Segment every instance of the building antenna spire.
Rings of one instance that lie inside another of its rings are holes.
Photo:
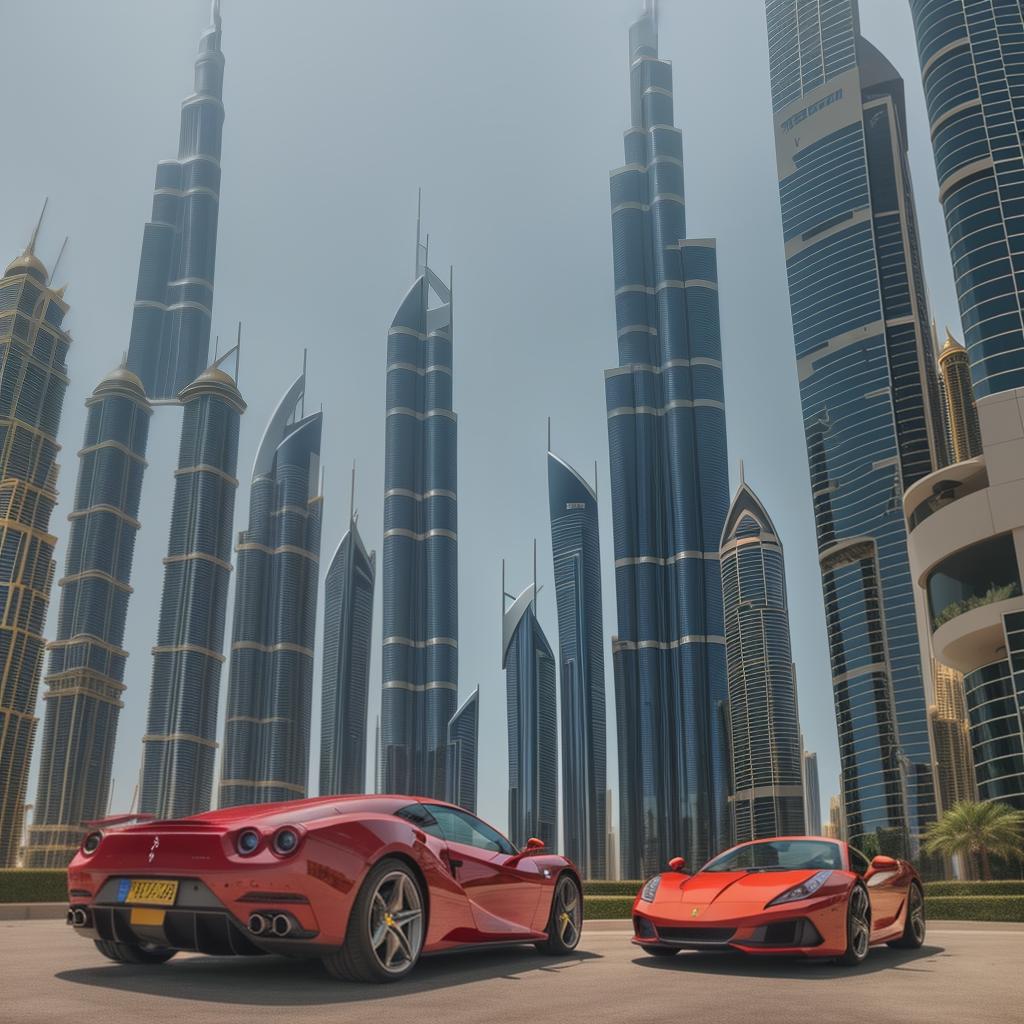
[[[355,522],[355,495],[356,473],[356,461],[353,460],[351,475],[350,509],[350,525]]]
[[[550,454],[552,450],[552,420],[550,416],[547,419],[547,449]]]
[[[534,537],[533,544],[533,608],[536,613],[537,601],[537,541]]]
[[[60,249],[56,260],[50,273],[50,279],[52,282],[55,278],[55,274],[63,256],[69,240],[68,236],[65,236],[65,238]]]
[[[212,0],[211,15],[211,23],[218,31],[221,27],[221,0]]]
[[[745,485],[745,469],[744,460],[740,458],[739,463],[739,481],[741,487]]]
[[[418,277],[420,272],[420,251],[421,233],[422,211],[422,186],[418,190],[417,214],[416,237],[415,264],[415,276]]]
[[[301,402],[301,408],[300,419],[305,418],[305,405],[306,383],[307,364],[308,348],[304,348],[303,353],[302,375],[303,387],[300,400]]]
[[[34,229],[31,236],[29,243],[25,251],[28,254],[34,254],[36,244],[38,239],[38,235],[43,221],[48,204],[48,196],[44,198],[44,202]]]

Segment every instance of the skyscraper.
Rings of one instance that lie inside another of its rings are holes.
[[[339,544],[327,571],[324,593],[321,736],[319,786],[320,795],[361,793],[366,792],[367,710],[376,562],[376,554],[367,552],[358,530],[354,505],[350,512],[349,528]]]
[[[809,751],[804,751],[802,755],[804,795],[804,817],[806,833],[810,835],[819,835],[822,823],[820,788],[817,759],[817,754]]]
[[[728,843],[729,766],[726,730],[727,677],[718,550],[729,497],[715,241],[686,238],[681,132],[673,125],[672,64],[659,58],[656,16],[649,10],[630,30],[631,126],[625,133],[625,165],[611,173],[611,191],[619,365],[606,375],[618,628],[612,644],[618,727],[621,871],[625,877],[646,877],[677,854],[699,864]]]
[[[104,817],[108,806],[113,758],[127,655],[124,639],[135,540],[140,525],[137,517],[146,463],[145,454],[152,411],[139,378],[122,366],[104,377],[87,400],[87,420],[70,523],[55,640],[51,642],[37,795],[26,860],[28,867],[65,867],[78,848],[83,832],[83,822]]]
[[[230,570],[240,419],[246,407],[235,381],[219,366],[239,351],[236,346],[178,394],[183,416],[161,605],[153,665],[141,783],[140,810],[160,818],[183,817],[209,810],[213,790],[221,671]]]
[[[286,392],[266,428],[255,459],[251,485],[248,528],[239,535],[233,625],[219,803],[221,807],[303,798],[307,793],[316,612],[318,595],[322,505],[320,482],[321,412],[304,416],[305,370]]]
[[[448,724],[447,779],[446,801],[456,804],[475,814],[477,807],[478,752],[479,742],[479,686],[458,710]]]
[[[388,333],[383,566],[382,784],[384,791],[444,798],[447,778],[448,725],[457,707],[458,686],[457,433],[457,419],[452,407],[452,291],[429,266],[427,246],[417,236],[416,278],[402,302]]]
[[[980,426],[970,373],[970,361],[966,349],[954,339],[951,333],[947,332],[947,338],[938,359],[943,381],[943,390],[946,403],[951,454],[953,462],[962,462],[982,454]]]
[[[963,675],[955,670],[935,662],[933,669],[935,700],[930,709],[931,725],[935,746],[936,770],[940,808],[945,811],[960,801],[975,801],[977,797],[967,706]]]
[[[551,851],[557,848],[558,777],[556,672],[554,655],[536,616],[536,584],[530,584],[503,614],[502,666],[506,673],[509,774],[509,837],[517,847],[524,848],[529,838],[540,838]]]
[[[721,538],[721,564],[727,652],[733,788],[729,799],[736,842],[787,835],[804,833],[804,795],[795,674],[793,668],[783,550],[778,534],[765,508],[748,485],[743,481],[733,500]]]
[[[198,377],[207,365],[211,324],[221,169],[220,160],[224,109],[222,101],[224,58],[221,48],[220,0],[214,0],[210,26],[200,40],[196,62],[194,92],[182,103],[178,158],[158,163],[152,217],[145,225],[128,355],[128,368],[139,376],[150,399],[174,400],[182,389]]]
[[[944,438],[908,160],[902,79],[881,53],[860,35],[856,0],[766,0],[777,159],[789,287],[831,657],[849,840],[871,852],[914,853],[921,830],[936,814],[922,661],[900,500],[904,490],[943,461]]]
[[[1024,117],[1024,97],[1017,84],[1024,53],[1024,13],[1020,4],[994,0],[911,0],[939,184],[939,196],[944,208],[975,398],[1024,387],[1024,282],[1024,251],[1020,239],[1024,213],[1024,150],[1020,126]]]
[[[54,573],[53,551],[57,539],[49,533],[50,516],[57,499],[57,437],[68,379],[66,361],[71,338],[61,325],[68,310],[61,290],[50,287],[50,275],[35,253],[38,225],[25,252],[9,264],[0,282],[0,588],[2,616],[0,620],[0,867],[14,867],[22,835],[30,758],[37,722],[35,711],[44,654],[43,630]]]
[[[596,491],[571,467],[549,450],[548,455],[548,481],[558,625],[561,714],[561,738],[563,851],[580,869],[586,879],[606,878],[606,730],[600,547]]]

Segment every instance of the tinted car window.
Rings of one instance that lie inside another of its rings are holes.
[[[409,821],[425,832],[438,838],[445,839],[445,834],[436,818],[427,808],[420,804],[411,804],[395,812],[397,816]]]
[[[777,840],[769,842],[759,842],[747,844],[725,853],[708,863],[702,870],[710,872],[739,871],[759,871],[805,869],[841,869],[843,865],[839,845],[821,840]]]
[[[498,832],[467,812],[440,806],[431,806],[430,811],[437,820],[447,840],[453,842],[489,851],[511,855],[516,852],[509,842]]]
[[[870,862],[864,854],[852,847],[848,847],[850,860],[851,870],[860,875],[864,874],[869,870]]]

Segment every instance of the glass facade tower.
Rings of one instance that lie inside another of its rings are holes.
[[[885,58],[861,36],[855,0],[769,0],[766,5],[778,172],[794,333],[829,638],[849,840],[869,851],[915,853],[917,837],[936,812],[922,660],[901,498],[906,489],[942,462],[945,444],[908,162],[902,80]]]
[[[646,877],[678,854],[697,864],[727,845],[729,769],[726,729],[727,678],[718,548],[729,502],[726,435],[715,241],[686,237],[681,133],[673,124],[672,67],[658,56],[657,19],[649,12],[630,31],[631,127],[625,132],[625,165],[611,173],[611,193],[619,366],[606,374],[618,631],[613,643],[620,781],[621,872],[624,877]]]
[[[593,488],[568,464],[548,451],[548,483],[558,624],[561,715],[561,737],[563,853],[579,867],[586,879],[606,878],[606,724],[600,548],[597,497]]]
[[[457,418],[452,406],[452,290],[429,268],[426,246],[417,241],[416,279],[402,302],[388,333],[383,556],[383,641],[381,737],[382,785],[384,792],[412,794],[444,799],[447,782],[448,725],[457,708],[458,686],[457,429]]]
[[[530,838],[540,838],[549,850],[556,851],[558,836],[558,792],[557,706],[555,657],[536,617],[536,585],[530,584],[504,613],[502,666],[506,673],[509,780],[509,837],[517,848],[524,848]]]
[[[15,866],[22,838],[30,756],[37,725],[35,710],[44,655],[43,629],[54,575],[53,551],[57,539],[49,533],[50,516],[57,499],[57,437],[68,380],[66,360],[71,338],[61,327],[68,308],[61,291],[51,288],[49,274],[34,253],[35,235],[25,253],[9,265],[0,281],[0,608],[3,614],[0,620],[0,868]],[[46,721],[52,730],[52,715]]]
[[[248,528],[239,534],[231,652],[219,806],[224,807],[304,798],[307,794],[316,613],[318,595],[322,505],[320,485],[321,412],[304,416],[305,372],[288,389],[269,422],[257,452],[251,483]]]
[[[458,710],[449,723],[448,730],[447,774],[448,778],[446,800],[476,814],[477,805],[479,726],[479,686]]]
[[[733,500],[722,536],[721,559],[729,685],[729,705],[733,787],[729,798],[735,842],[805,833],[802,761],[795,674],[793,668],[783,549],[771,518],[752,490],[744,482]]]
[[[976,398],[1024,386],[1024,146],[1020,130],[1024,119],[1024,89],[1020,84],[1024,64],[1024,11],[1019,3],[1000,0],[911,0],[941,198],[944,209],[964,331]]]
[[[348,530],[338,546],[327,572],[324,593],[321,736],[319,790],[321,795],[359,794],[366,792],[367,716],[369,673],[377,554],[367,552],[358,530],[356,517],[353,511]]]
[[[140,810],[161,819],[187,816],[209,810],[213,789],[221,673],[227,600],[232,567],[231,555],[240,419],[246,407],[233,379],[218,366],[236,352],[234,348],[178,394],[183,416],[159,622],[153,664],[140,793]]]
[[[145,225],[128,354],[128,368],[139,376],[150,400],[175,400],[179,392],[201,374],[208,361],[212,310],[221,170],[220,160],[224,109],[222,101],[224,58],[221,48],[220,0],[214,0],[211,24],[201,39],[195,66],[194,92],[182,104],[178,157],[158,163],[151,220]]]
[[[970,362],[966,349],[949,333],[939,357],[939,364],[946,408],[951,460],[954,464],[982,455],[980,424],[970,373]]]

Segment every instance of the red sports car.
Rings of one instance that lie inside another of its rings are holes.
[[[583,915],[582,887],[576,869],[565,857],[542,853],[543,843],[532,838],[524,851],[516,850],[502,834],[462,809],[432,800],[395,796],[344,796],[226,809],[179,820],[153,821],[89,832],[69,868],[69,923],[110,959],[125,963],[162,964],[181,949],[217,955],[281,954],[321,959],[334,976],[361,981],[394,981],[409,973],[421,956],[469,946],[532,943],[542,952],[559,955],[573,950],[580,939]]]
[[[744,843],[723,853],[690,876],[681,858],[673,859],[670,871],[647,880],[633,905],[634,942],[656,956],[670,956],[682,949],[703,950],[730,949],[753,954],[780,954],[834,958],[847,966],[862,963],[873,944],[915,949],[924,943],[926,925],[922,885],[914,868],[905,861],[879,855],[872,860],[845,843],[825,838],[787,837]]]

